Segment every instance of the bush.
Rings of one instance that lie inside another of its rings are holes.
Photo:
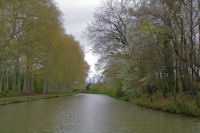
[[[183,99],[181,102],[177,102],[177,107],[180,112],[188,115],[192,113],[191,112],[190,106],[187,105]]]

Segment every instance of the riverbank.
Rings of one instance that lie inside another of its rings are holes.
[[[196,117],[200,117],[200,108],[197,107],[196,100],[197,99],[181,95],[176,96],[176,100],[173,96],[170,95],[165,98],[163,98],[163,96],[154,95],[153,97],[152,95],[152,100],[141,98],[137,98],[133,99],[132,98],[130,102],[136,105],[137,105],[149,108],[160,111],[172,113],[178,114],[182,114],[188,116]]]
[[[129,102],[135,105],[141,106],[152,109],[160,111],[172,113],[176,114],[180,114],[193,117],[200,117],[200,108],[198,108],[197,103],[196,105],[197,99],[190,97],[189,97],[182,95],[177,95],[175,99],[172,95],[169,95],[164,98],[162,95],[154,95],[151,97],[151,101],[149,98],[147,99],[140,97],[131,99],[127,102]],[[117,99],[127,101],[127,98],[125,97],[118,97],[110,90],[97,90],[99,91],[94,90],[90,90],[88,91],[82,91],[82,93],[86,93],[101,94],[107,95]]]
[[[137,105],[156,110],[166,112],[178,114],[181,114],[194,117],[200,117],[200,108],[198,108],[196,102],[197,100],[194,98],[188,97],[181,95],[176,96],[176,99],[174,99],[174,97],[170,95],[166,96],[166,98],[162,98],[164,97],[160,95],[154,95],[151,97],[151,101],[149,98],[147,99],[139,97],[137,98],[131,99],[127,102],[133,103],[131,104]],[[107,95],[117,99],[127,101],[127,98],[125,97],[120,97],[115,95],[115,94],[116,93],[111,90],[87,90],[89,91],[83,90],[85,91],[67,92],[55,92],[49,93],[45,95],[41,94],[37,94],[27,95],[14,93],[10,93],[0,94],[0,105],[12,104],[17,103],[32,101],[38,100],[47,99],[65,96],[70,96],[81,93],[101,94]]]
[[[4,105],[18,103],[32,101],[46,99],[54,98],[59,97],[67,96],[71,96],[80,93],[78,92],[51,92],[53,93],[49,93],[45,95],[41,94],[34,94],[30,95],[18,94],[19,95],[12,93],[13,94],[9,93],[8,93],[4,95],[1,94],[0,97],[0,105]]]

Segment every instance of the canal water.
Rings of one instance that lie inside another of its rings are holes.
[[[0,133],[200,133],[200,119],[196,118],[184,117],[184,116],[166,113],[161,112],[136,106],[129,103],[114,99],[110,97],[104,95],[88,94],[78,94],[78,95],[52,99],[36,101],[29,102],[16,104],[4,105],[0,106]]]

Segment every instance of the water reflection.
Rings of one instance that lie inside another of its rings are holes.
[[[200,120],[196,118],[185,117],[178,115],[171,114],[155,111],[136,106],[122,101],[116,100],[104,95],[86,94],[80,94],[75,96],[66,97],[47,100],[36,101],[24,103],[8,105],[4,106],[0,106],[0,133],[200,133]]]

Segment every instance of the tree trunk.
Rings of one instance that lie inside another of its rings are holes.
[[[27,72],[25,72],[23,85],[23,92],[26,92],[27,86]]]
[[[45,77],[43,83],[44,81],[43,86],[44,86],[43,89],[43,93],[46,94],[48,90],[48,78]]]
[[[6,69],[5,74],[4,86],[4,90],[7,91],[8,91],[9,86],[8,79],[9,81],[8,76],[8,71],[6,67],[5,71]]]
[[[179,89],[178,82],[179,84],[178,71],[178,59],[176,57],[176,66],[175,67],[176,71],[175,69],[176,74],[175,87],[176,93],[180,92],[179,91]]]
[[[31,92],[34,92],[34,78],[35,77],[31,76],[31,85],[30,89],[31,87]]]
[[[16,69],[14,69],[13,76],[12,86],[12,90],[13,92],[16,88]]]
[[[191,43],[190,52],[190,56],[189,54],[190,58],[190,69],[192,72],[190,77],[189,75],[189,85],[191,89],[191,95],[194,95],[196,93],[195,90],[193,83],[194,77],[194,70],[193,66],[194,62],[193,59],[194,61],[194,43],[193,38],[194,34],[193,27],[194,23],[193,25],[194,21],[193,23],[193,0],[190,0],[190,45]]]
[[[18,70],[17,81],[17,89],[20,93],[21,89],[21,74],[20,70]]]
[[[1,66],[0,75],[0,92],[2,92],[2,89],[3,85],[2,87],[3,83],[3,71]]]

